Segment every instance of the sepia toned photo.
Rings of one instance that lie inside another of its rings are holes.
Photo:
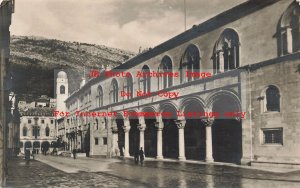
[[[184,0],[0,0],[0,60],[1,64],[0,79],[0,176],[1,187],[13,188],[24,187],[164,187],[196,188],[285,187],[300,188],[300,0],[294,0]]]

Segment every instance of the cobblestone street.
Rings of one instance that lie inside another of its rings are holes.
[[[131,181],[117,177],[112,176],[99,173],[90,173],[86,172],[74,173],[67,173],[56,169],[41,162],[37,161],[31,161],[27,165],[23,159],[19,159],[9,162],[9,177],[7,181],[7,187],[70,187],[145,187],[142,184]]]
[[[127,160],[123,161],[113,159],[109,160],[105,159],[81,158],[75,160],[70,158],[47,156],[38,156],[37,160],[33,160],[27,165],[24,160],[19,158],[9,162],[9,174],[7,182],[7,187],[266,187],[300,187],[300,171],[295,171],[278,173],[220,165],[179,163],[169,162],[146,161],[143,166],[135,165],[132,160]]]

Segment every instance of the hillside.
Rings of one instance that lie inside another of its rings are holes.
[[[69,91],[71,92],[79,87],[80,80],[84,73],[84,69],[99,69],[107,66],[114,67],[122,63],[135,55],[131,52],[130,52],[114,48],[107,47],[102,45],[98,45],[74,42],[69,42],[38,37],[12,36],[11,41],[11,68],[14,79],[13,80],[14,91],[18,94],[48,95],[49,96],[54,97],[54,79],[56,79],[54,73],[61,69],[67,70],[67,73],[71,73],[69,78],[70,86]]]

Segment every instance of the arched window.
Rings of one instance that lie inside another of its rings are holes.
[[[126,81],[124,83],[124,92],[126,92],[127,96],[126,94],[127,99],[131,99],[133,96],[133,79],[131,74],[130,73],[126,75]]]
[[[23,127],[23,136],[27,136],[27,127]]]
[[[95,124],[96,125],[95,128],[95,130],[98,130],[99,128],[99,123],[97,118]]]
[[[97,89],[97,95],[98,93],[97,97],[99,99],[95,101],[97,101],[97,107],[102,107],[103,105],[103,90],[101,86],[100,85]]]
[[[148,66],[146,65],[144,65],[142,69],[142,75],[143,75],[141,79],[140,77],[139,86],[140,90],[144,92],[145,93],[151,92],[151,83],[150,70]]]
[[[117,79],[113,79],[111,84],[110,91],[110,99],[111,103],[115,103],[118,102],[118,84],[116,80]]]
[[[238,68],[240,66],[239,63],[239,45],[240,45],[239,41],[239,37],[237,33],[232,29],[225,29],[216,43],[214,49],[213,58],[213,66],[214,74],[226,72],[226,71]]]
[[[50,131],[49,127],[46,127],[45,132],[45,134],[48,138],[50,135]]]
[[[200,54],[198,48],[194,45],[189,45],[185,51],[185,52],[182,58],[180,66],[181,74],[181,81],[182,83],[187,82],[194,80],[195,79],[191,76],[191,73],[200,71]]]
[[[272,85],[270,86],[266,89],[266,110],[269,111],[278,111],[279,113],[280,109],[280,94],[279,89],[275,86]]]
[[[281,55],[284,55],[296,52],[300,50],[300,25],[299,21],[300,13],[300,7],[298,3],[294,2],[293,2],[285,12],[282,17],[281,19],[280,26],[280,41]]]
[[[39,136],[40,136],[40,127],[38,126],[33,126],[32,129],[32,136],[36,138]]]
[[[160,65],[158,73],[159,72],[161,72],[165,74],[161,77],[158,77],[159,81],[159,88],[161,89],[165,89],[172,86],[173,84],[173,77],[169,74],[172,73],[172,61],[169,56],[164,56],[162,60]]]
[[[61,85],[60,88],[60,94],[65,94],[65,86]]]

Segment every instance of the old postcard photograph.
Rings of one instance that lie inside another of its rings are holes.
[[[0,0],[0,148],[0,187],[14,188],[23,187],[121,187],[238,188],[245,187],[300,188],[300,0],[89,0]]]

